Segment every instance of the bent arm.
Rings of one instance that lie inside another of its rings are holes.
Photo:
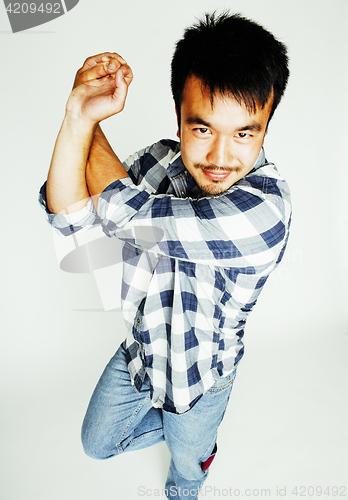
[[[66,107],[66,114],[56,142],[47,181],[47,205],[49,210],[54,213],[74,213],[84,208],[90,198],[90,194],[98,196],[109,183],[127,176],[126,172],[117,157],[113,152],[98,124],[103,120],[122,111],[125,103],[128,87],[133,77],[131,70],[124,60],[116,53],[104,53],[87,59],[76,75],[74,86]],[[90,164],[86,173],[88,159]],[[86,175],[89,181],[87,186]]]
[[[71,213],[81,210],[87,203],[91,194],[95,206],[97,207],[99,196],[109,184],[117,180],[129,177],[123,165],[111,147],[99,125],[87,125],[71,117],[65,117],[57,139],[47,180],[47,201],[48,209],[54,213],[66,212]]]

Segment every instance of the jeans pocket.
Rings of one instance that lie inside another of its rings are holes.
[[[220,377],[215,383],[208,391],[209,392],[218,392],[222,391],[226,389],[232,385],[236,376],[236,370],[233,371],[233,372],[225,377]]]

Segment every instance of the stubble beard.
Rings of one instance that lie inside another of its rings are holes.
[[[196,181],[198,185],[202,192],[203,196],[216,197],[221,195],[229,189],[233,184],[232,184],[227,187],[223,187],[224,180],[216,180],[212,179],[208,180],[207,184],[201,185],[198,179]],[[195,164],[194,167],[198,170],[208,170],[206,171],[213,170],[219,172],[219,171],[224,172],[228,171],[229,172],[233,172],[238,174],[242,171],[242,167],[218,167],[213,165]]]

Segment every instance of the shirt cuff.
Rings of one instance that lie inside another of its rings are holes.
[[[92,226],[96,224],[98,218],[92,199],[90,198],[85,206],[80,210],[76,212],[68,214],[57,214],[50,212],[47,206],[46,189],[46,181],[40,189],[38,200],[41,207],[45,210],[47,219],[50,224],[64,235],[66,236],[78,231],[87,226]]]

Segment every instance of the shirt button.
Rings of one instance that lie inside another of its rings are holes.
[[[140,318],[138,318],[137,321],[138,325],[140,322]]]

